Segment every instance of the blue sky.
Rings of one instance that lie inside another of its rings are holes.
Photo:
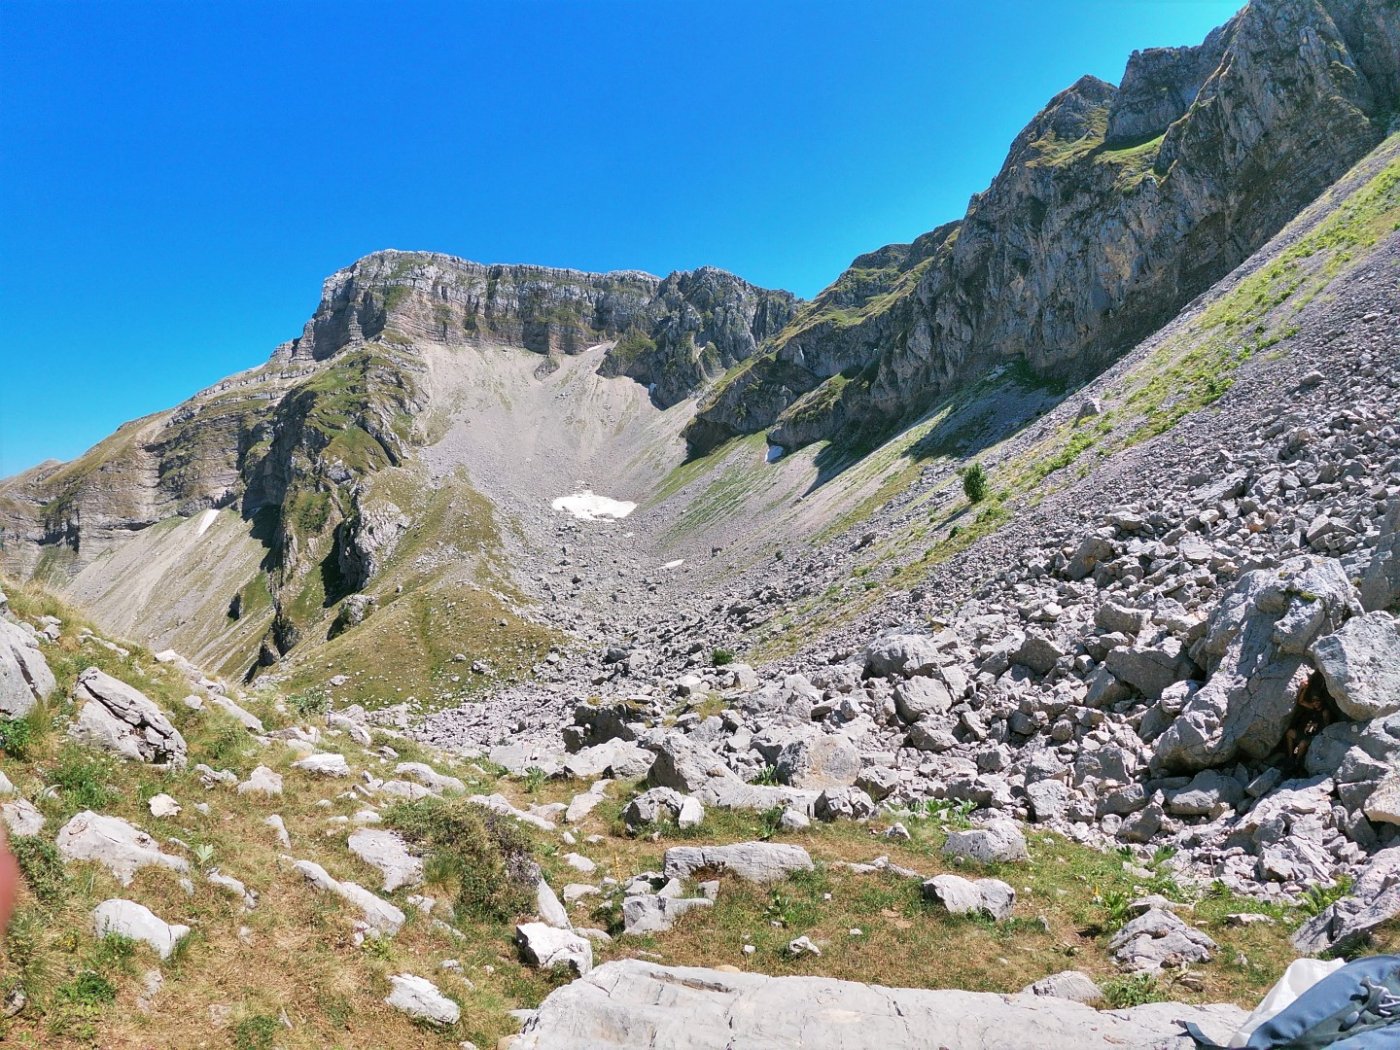
[[[1132,48],[1197,42],[1239,6],[1234,0],[921,0],[917,2],[729,0],[422,2],[72,2],[5,0],[0,9],[0,314],[7,330],[0,379],[0,477],[50,458],[72,458],[127,420],[170,405],[230,373],[262,362],[277,343],[298,334],[328,273],[377,248],[434,249],[484,261],[665,272],[710,264],[810,297],[856,255],[956,218],[999,167],[1011,138],[1051,96],[1086,72],[1117,82]]]

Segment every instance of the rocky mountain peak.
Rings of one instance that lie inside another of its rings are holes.
[[[859,261],[808,307],[760,361],[709,394],[687,435],[700,454],[735,435],[767,429],[771,441],[790,447],[832,437],[855,447],[919,416],[943,394],[1000,365],[1019,359],[1041,374],[1089,376],[1151,331],[1245,258],[1381,140],[1394,117],[1400,61],[1400,10],[1381,0],[1258,0],[1196,47],[1137,52],[1129,62],[1121,89],[1087,76],[1054,97],[1015,139],[1003,167],[986,192],[974,196],[961,223],[934,231],[928,253],[899,261],[889,252],[876,270]]]

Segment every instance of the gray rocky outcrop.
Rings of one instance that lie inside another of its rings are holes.
[[[16,624],[0,616],[0,717],[17,718],[27,714],[39,700],[47,699],[56,687],[56,682],[35,638]]]
[[[379,870],[383,877],[382,891],[391,892],[405,886],[413,886],[422,881],[424,868],[422,858],[411,853],[406,843],[397,832],[373,828],[360,828],[351,833],[347,841],[348,849],[362,861]]]
[[[79,675],[73,691],[74,701],[78,706],[77,718],[69,727],[68,734],[80,742],[114,752],[124,758],[146,762],[184,766],[188,747],[183,737],[160,708],[140,691],[94,667],[90,667]]]
[[[666,878],[692,880],[700,873],[728,874],[745,881],[769,884],[783,880],[795,872],[812,870],[813,864],[810,856],[804,848],[795,845],[763,842],[749,842],[729,845],[696,847],[680,846],[667,849],[663,858]]]
[[[1336,630],[1356,606],[1343,566],[1334,559],[1306,555],[1288,561],[1277,569],[1247,572],[1210,616],[1202,648],[1209,679],[1187,700],[1179,715],[1154,744],[1153,766],[1169,770],[1195,770],[1228,762],[1238,754],[1259,760],[1279,746],[1294,711],[1297,696],[1311,669],[1306,653],[1313,640]]]
[[[1338,631],[1318,639],[1310,649],[1313,661],[1324,677],[1331,696],[1346,717],[1362,721],[1400,711],[1400,629],[1393,618],[1384,612],[1372,612],[1348,621]]]

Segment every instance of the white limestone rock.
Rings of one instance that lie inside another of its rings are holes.
[[[392,831],[373,828],[359,828],[350,835],[347,841],[348,849],[366,863],[378,869],[383,877],[382,891],[391,892],[405,886],[414,886],[422,882],[424,868],[422,859],[410,852],[407,844],[399,834]]]
[[[560,967],[570,967],[580,976],[586,975],[592,968],[593,960],[591,943],[584,937],[568,930],[561,930],[542,922],[520,924],[516,928],[516,939],[527,962],[542,969],[552,969]]]
[[[152,837],[121,818],[98,814],[86,809],[72,817],[58,832],[55,843],[61,857],[69,861],[92,861],[102,864],[124,885],[129,885],[139,869],[148,866],[163,867],[183,873],[190,869],[185,859],[163,853]]]
[[[391,992],[384,1002],[415,1019],[439,1026],[449,1026],[457,1023],[460,1017],[460,1009],[457,1004],[447,997],[431,982],[421,977],[406,973],[390,975]]]
[[[109,899],[99,904],[92,912],[95,933],[99,938],[114,934],[147,944],[163,959],[168,958],[179,941],[190,932],[190,927],[180,924],[168,924],[143,905],[125,899]]]

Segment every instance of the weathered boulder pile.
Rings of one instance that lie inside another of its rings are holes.
[[[560,710],[566,687],[507,738],[490,704],[432,718],[422,732],[449,746],[492,743],[491,758],[516,768],[562,766],[561,745],[583,758],[620,742],[653,756],[650,783],[694,795],[706,806],[785,807],[784,822],[867,817],[879,806],[895,810],[937,804],[1035,823],[1091,843],[1177,848],[1174,867],[1242,891],[1286,898],[1364,867],[1370,855],[1400,837],[1400,698],[1395,677],[1400,640],[1394,567],[1400,524],[1400,379],[1387,357],[1395,323],[1363,280],[1328,309],[1337,368],[1322,377],[1303,359],[1255,378],[1248,408],[1290,400],[1290,409],[1188,422],[1173,446],[1126,455],[1093,491],[1081,486],[968,556],[959,581],[946,574],[823,639],[799,657],[757,671],[743,664],[706,667],[710,647],[743,635],[731,609],[762,622],[843,555],[822,550],[772,566],[760,588],[663,616],[647,641],[605,648],[556,678],[586,683],[594,698]],[[548,711],[569,726],[551,738]]]

